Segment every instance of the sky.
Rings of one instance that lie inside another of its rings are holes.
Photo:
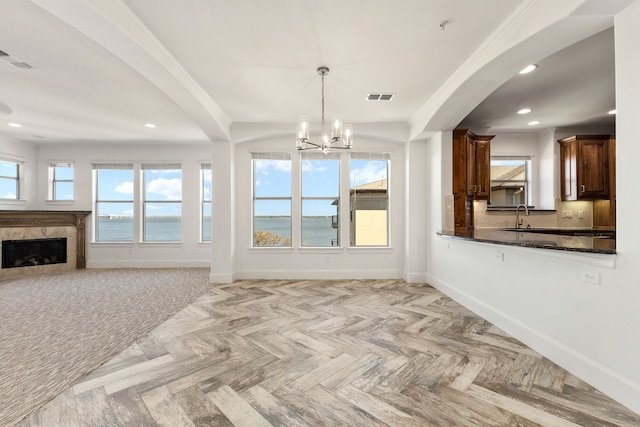
[[[0,161],[0,198],[9,199],[16,199],[17,194],[16,184],[16,180],[10,178],[17,178],[17,165],[18,164],[4,161]]]
[[[303,216],[330,216],[336,214],[336,207],[331,204],[339,196],[339,160],[335,159],[325,160],[302,160],[301,165],[301,197],[326,197],[331,199],[323,200],[303,200]],[[268,160],[256,159],[255,164],[254,176],[256,197],[290,197],[292,185],[291,180],[291,172],[292,162],[288,160]],[[353,187],[387,178],[386,160],[357,160],[351,159],[350,164],[350,186]],[[256,202],[255,209],[255,216],[291,216],[290,201],[269,200]]]
[[[172,216],[181,215],[182,183],[182,170],[146,170],[144,174],[144,199],[146,202],[147,216]],[[128,201],[132,203],[106,203],[102,205],[100,215],[109,215],[132,216],[134,192],[133,170],[123,170],[101,169],[98,176],[98,192],[100,200],[115,201]],[[207,170],[205,194],[210,196],[211,173]]]
[[[336,207],[331,204],[339,193],[339,160],[335,159],[302,161],[301,188],[303,197],[327,197],[327,200],[306,200],[303,205],[303,216],[326,216],[335,215]],[[181,203],[165,203],[173,201],[180,201],[182,197],[182,174],[180,170],[162,171],[146,170],[144,183],[145,200],[157,203],[147,203],[147,215],[166,216],[181,215]],[[100,210],[101,215],[133,216],[134,170],[99,169],[99,192],[100,200],[111,201],[126,201],[130,203],[103,203]],[[255,173],[255,196],[260,197],[291,197],[291,172],[292,162],[287,160],[256,160]],[[387,177],[386,161],[351,159],[350,164],[350,186],[352,187],[379,180]],[[16,198],[15,180],[1,178],[15,175],[15,165],[7,162],[0,162],[0,197],[5,198]],[[256,206],[256,216],[283,215],[291,215],[290,202],[274,201],[263,201]],[[206,199],[211,200],[211,170],[204,171],[205,184],[204,193]],[[62,179],[72,175],[68,169],[61,168],[57,178]],[[58,194],[59,198],[73,197],[69,194]],[[61,189],[64,193],[64,184]]]

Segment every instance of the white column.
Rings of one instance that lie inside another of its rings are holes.
[[[233,142],[215,141],[212,144],[212,215],[211,236],[212,256],[210,278],[211,283],[232,283],[235,279],[235,202],[234,151]]]

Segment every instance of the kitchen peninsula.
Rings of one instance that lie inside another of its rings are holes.
[[[579,229],[523,229],[475,228],[468,231],[444,231],[436,234],[446,237],[494,244],[566,251],[606,254],[616,254],[616,249],[615,231],[611,230]]]

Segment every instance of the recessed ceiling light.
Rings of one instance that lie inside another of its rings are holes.
[[[608,111],[608,114],[613,115],[615,115],[617,112],[617,110],[615,109]]]
[[[8,127],[9,126],[17,128],[22,127],[22,125],[18,123],[17,123],[12,122],[8,123]]]
[[[520,110],[516,113],[519,114],[527,114],[531,112],[532,110],[529,108],[524,108]]]
[[[519,74],[526,74],[531,72],[535,70],[538,66],[535,64],[531,64],[527,66],[520,71]]]
[[[528,122],[528,125],[532,126],[540,124],[540,121],[535,120],[533,121]]]
[[[156,128],[157,126],[155,124],[151,123],[146,123],[145,126],[149,128]]]

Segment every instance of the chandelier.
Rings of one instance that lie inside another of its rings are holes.
[[[309,130],[309,120],[307,116],[300,116],[297,129],[297,133],[296,146],[299,151],[306,150],[316,149],[326,154],[332,149],[351,149],[353,144],[353,130],[351,125],[345,125],[343,130],[342,117],[339,115],[334,115],[332,119],[330,132],[325,130],[324,87],[324,76],[329,73],[329,67],[321,66],[316,70],[321,77],[322,83],[322,105],[321,128],[321,140],[319,143],[310,141]]]

